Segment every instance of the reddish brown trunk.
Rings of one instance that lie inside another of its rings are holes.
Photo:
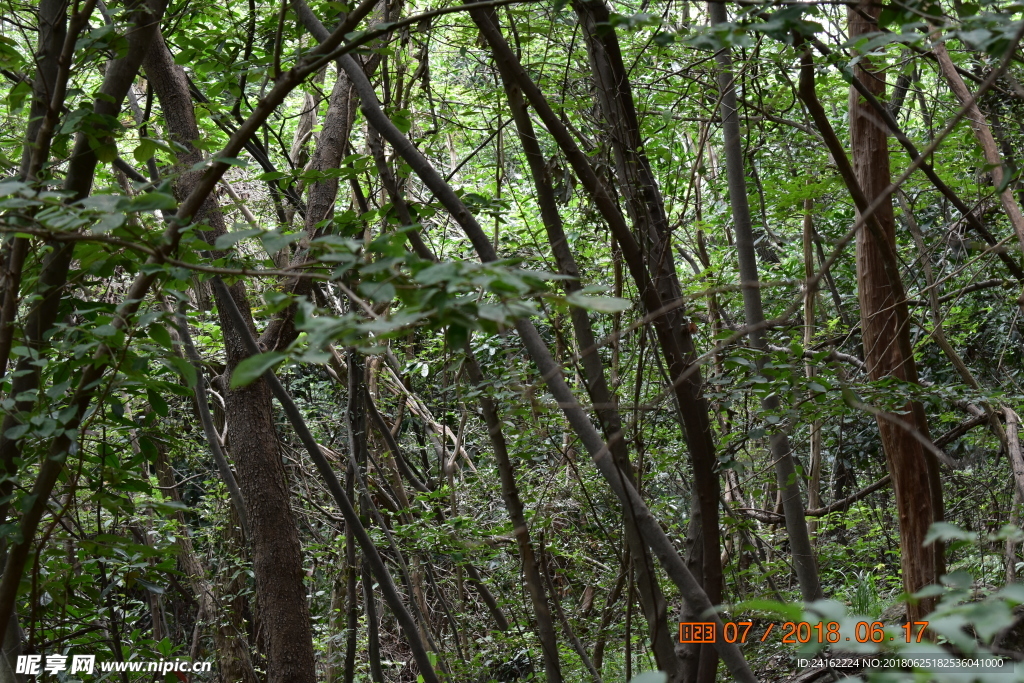
[[[857,235],[856,262],[865,361],[872,381],[889,376],[916,383],[917,375],[909,338],[908,316],[902,283],[894,278],[896,245],[893,204],[888,200],[873,213],[878,229],[865,226]],[[910,593],[937,582],[943,571],[943,554],[941,544],[924,547],[923,541],[931,524],[943,518],[941,485],[936,460],[913,434],[891,420],[879,419],[878,425],[895,493],[899,519],[904,589]],[[886,127],[871,107],[851,87],[850,104],[850,128],[853,165],[857,179],[869,203],[885,191],[891,181]],[[850,10],[848,19],[851,38],[878,30],[876,19],[882,7],[865,0]],[[865,60],[856,67],[856,75],[876,96],[883,97],[885,90],[884,73]],[[928,429],[922,407],[914,402],[904,407],[902,418],[927,437]],[[933,598],[908,607],[908,619],[919,620],[935,606]]]

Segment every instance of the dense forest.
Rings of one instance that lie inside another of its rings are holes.
[[[1005,0],[735,0],[436,0],[246,0],[2,0],[0,14],[0,681],[410,682],[683,683],[863,680],[1024,680],[1024,460],[1019,413],[1024,409],[1024,5]],[[971,656],[1000,662],[981,674],[941,664]]]

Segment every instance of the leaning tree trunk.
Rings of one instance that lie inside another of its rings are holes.
[[[908,315],[903,288],[896,267],[895,219],[890,197],[880,205],[866,225],[857,233],[856,264],[865,362],[871,381],[891,376],[909,382],[917,382],[917,373],[909,338]],[[905,426],[880,415],[878,424],[896,499],[900,528],[902,574],[905,591],[912,593],[937,582],[943,571],[943,548],[939,542],[925,548],[923,541],[932,523],[943,518],[941,483],[936,459]],[[887,131],[869,104],[851,86],[850,93],[850,131],[854,173],[867,203],[876,200],[891,184]],[[863,0],[848,11],[850,40],[862,35],[878,31],[877,19],[882,6]],[[877,96],[882,97],[885,91],[884,73],[864,58],[857,66],[855,75]],[[905,406],[903,420],[928,439],[928,429],[922,405],[912,402]],[[921,620],[935,605],[935,598],[927,598],[915,603],[908,603],[908,620]]]
[[[667,212],[649,160],[645,154],[632,90],[615,31],[609,27],[611,17],[604,0],[577,0],[573,5],[582,26],[605,127],[614,158],[617,186],[635,230],[637,242],[642,245],[646,267],[666,310],[657,313],[655,324],[667,329],[678,351],[671,350],[662,344],[672,379],[685,372],[694,350],[683,308],[680,304],[681,289],[676,271]],[[694,494],[697,503],[691,521],[691,537],[698,542],[690,556],[691,570],[700,577],[705,591],[713,602],[721,601],[723,582],[719,546],[719,504],[720,491],[708,411],[697,384],[695,392],[688,386],[676,392],[682,421],[687,432],[695,481]],[[659,667],[670,673],[672,680],[713,682],[717,672],[717,655],[710,645],[689,646],[683,653],[683,667],[678,667],[666,640],[657,611],[659,592],[654,590],[653,595],[643,602]],[[689,605],[689,620],[700,620]]]
[[[564,283],[568,292],[581,291],[584,285],[579,281],[580,272],[569,245],[558,209],[549,169],[536,136],[522,92],[506,74],[502,74],[504,89],[522,147],[533,177],[537,201],[550,245],[560,273],[572,277]],[[595,333],[587,313],[583,308],[574,307],[569,311],[580,357],[580,362],[586,378],[586,388],[605,434],[613,458],[625,477],[635,484],[637,479],[630,461],[628,448],[615,395],[607,383]],[[638,593],[647,623],[653,653],[660,669],[675,676],[677,665],[672,639],[672,632],[667,623],[667,604],[658,582],[653,558],[641,538],[632,512],[626,508],[624,515],[629,556],[636,572]],[[489,10],[490,17],[497,23],[495,10]]]
[[[257,597],[264,620],[269,683],[313,683],[316,679],[309,611],[304,584],[300,543],[278,445],[271,394],[265,381],[260,379],[246,387],[228,392],[226,411],[233,454],[250,524]],[[184,73],[175,63],[162,37],[158,37],[145,62],[146,72],[159,99],[170,136],[189,150],[179,155],[179,164],[186,169],[201,161],[201,154],[193,145],[199,135]],[[224,337],[229,372],[249,355],[232,321],[227,319],[219,289],[216,293]],[[216,199],[209,197],[200,211],[201,221],[212,227],[205,237],[211,242],[226,231]],[[231,297],[246,316],[250,331],[254,331],[243,281],[231,286]],[[180,198],[188,195],[199,174],[185,172],[174,189]]]

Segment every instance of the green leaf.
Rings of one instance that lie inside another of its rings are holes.
[[[615,313],[627,310],[631,305],[630,300],[615,297],[601,296],[590,296],[584,295],[578,292],[572,292],[565,298],[569,303],[576,306],[601,313]]]
[[[930,527],[928,532],[923,542],[923,546],[927,546],[938,540],[946,542],[956,540],[972,541],[977,538],[977,534],[966,531],[952,524],[945,522],[934,522]]]
[[[269,254],[275,254],[285,247],[301,238],[303,233],[298,233],[284,234],[277,230],[261,233],[260,238],[266,250]]]
[[[147,589],[149,591],[155,594],[161,595],[165,593],[165,589],[163,587],[140,578],[136,578],[135,582]]]
[[[118,151],[115,144],[99,141],[95,139],[90,139],[90,144],[97,158],[101,163],[108,164],[113,162],[118,157]]]
[[[162,396],[151,388],[147,389],[147,398],[154,411],[161,417],[167,417],[169,413],[169,406]]]
[[[214,244],[215,249],[222,251],[230,248],[238,242],[248,239],[254,236],[262,234],[263,231],[258,229],[249,229],[229,232],[218,236]]]
[[[152,339],[162,346],[168,349],[173,349],[173,343],[170,335],[166,328],[158,324],[154,324],[149,327],[149,334]]]
[[[411,114],[408,109],[404,109],[395,113],[390,117],[395,126],[404,134],[408,133],[412,126],[412,121]]]
[[[12,440],[16,440],[22,438],[28,431],[31,425],[25,424],[20,424],[8,429],[5,433],[5,437]]]
[[[238,364],[231,375],[230,388],[235,389],[249,385],[286,357],[284,353],[274,351],[260,354],[245,359]]]
[[[7,100],[10,113],[17,114],[22,111],[27,96],[31,94],[32,90],[27,81],[19,81],[10,91],[7,96]]]
[[[109,213],[103,216],[97,223],[92,226],[92,232],[100,234],[105,234],[122,226],[125,221],[125,214],[118,212],[116,213]]]
[[[152,191],[132,199],[120,205],[124,210],[132,212],[143,212],[159,210],[164,211],[173,210],[177,208],[177,201],[172,195],[156,191]]]
[[[358,289],[361,294],[375,302],[388,302],[394,299],[397,293],[395,288],[391,283],[387,282],[378,283],[372,282],[364,282],[359,285]]]
[[[158,148],[156,144],[153,140],[146,138],[142,138],[137,148],[133,151],[133,155],[136,160],[141,163],[144,163],[154,156]]]
[[[195,387],[198,379],[197,373],[195,367],[190,363],[184,359],[177,356],[167,356],[165,360],[171,364],[183,378],[189,387]]]

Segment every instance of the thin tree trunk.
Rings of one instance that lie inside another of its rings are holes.
[[[583,286],[579,279],[579,271],[564,231],[547,165],[536,137],[521,90],[502,74],[508,104],[515,122],[519,138],[533,177],[537,200],[550,245],[560,273],[572,277],[564,284],[568,292],[581,291]],[[586,380],[585,385],[616,462],[625,477],[635,483],[636,479],[630,459],[616,398],[608,386],[602,361],[598,353],[597,341],[587,311],[579,307],[571,307],[570,316]],[[626,510],[624,519],[631,557],[636,569],[637,584],[656,662],[662,671],[674,671],[678,666],[667,621],[667,605],[657,580],[652,557],[642,541],[631,512]]]
[[[344,591],[344,579],[346,570],[344,569],[332,581],[331,599],[327,623],[327,635],[326,668],[324,679],[326,683],[340,683],[344,680],[345,650],[340,645],[345,622],[344,599],[346,595]]]
[[[1004,413],[1006,420],[1006,424],[1008,455],[1011,465],[1016,486],[1022,498],[1024,498],[1024,452],[1022,452],[1020,438],[1020,419],[1012,409],[1004,407]]]
[[[804,327],[803,344],[805,349],[811,348],[814,339],[816,308],[817,288],[810,285],[814,276],[814,246],[813,199],[809,198],[804,200],[803,237],[803,252],[805,283],[804,290]],[[821,506],[820,493],[822,462],[822,432],[823,420],[815,419],[811,422],[809,437],[809,456],[808,509],[815,509]],[[812,519],[807,521],[808,533],[814,543],[819,521]],[[815,366],[810,362],[805,362],[805,373],[808,379],[813,379],[816,373]]]
[[[734,221],[740,278],[747,326],[757,326],[765,321],[759,282],[756,247],[747,195],[743,155],[730,50],[724,49],[716,53],[729,198]],[[778,483],[794,565],[803,598],[807,602],[823,598],[816,563],[804,514],[804,507],[788,434],[780,429],[769,436],[770,449]],[[758,370],[762,369],[767,345],[762,329],[750,330],[748,337],[751,347],[759,352],[756,363]],[[712,25],[728,22],[726,6],[719,2],[708,2]],[[760,400],[764,411],[776,411],[781,407],[778,395],[774,393]]]
[[[346,73],[340,70],[331,93],[315,151],[309,163],[310,169],[315,172],[328,172],[338,168],[341,164],[351,131],[355,103],[351,93],[351,83]],[[315,181],[309,187],[305,216],[305,230],[307,238],[311,240],[324,233],[324,222],[333,215],[338,196],[339,178],[329,173],[324,177]],[[298,332],[294,327],[294,318],[298,304],[291,304],[272,319],[259,340],[269,350],[284,349],[297,337]],[[297,296],[309,296],[313,281],[308,278],[294,278],[282,284],[282,290]],[[304,249],[296,253],[293,265],[301,265],[308,257],[308,251]]]
[[[221,444],[221,438],[215,427],[209,408],[202,360],[192,340],[183,303],[175,315],[178,335],[185,348],[188,359],[196,373],[196,383],[193,389],[197,409],[206,439],[223,482],[228,490],[231,502],[238,517],[245,538],[251,537],[244,500]]]
[[[344,683],[353,683],[355,672],[355,661],[358,637],[358,622],[359,616],[357,591],[357,554],[354,533],[350,525],[346,525],[346,565],[345,569],[346,625],[345,655],[342,675]],[[354,481],[356,474],[351,464],[347,467],[346,492],[350,499],[354,496]]]
[[[362,579],[364,602],[364,610],[366,615],[368,643],[367,654],[369,661],[372,683],[384,683],[385,679],[381,665],[381,659],[379,629],[379,623],[376,610],[375,599],[372,588],[373,582],[368,566],[364,563],[362,573]]]
[[[951,89],[960,101],[961,105],[967,107],[966,117],[982,150],[985,158],[991,169],[993,183],[999,191],[999,199],[1023,249],[1024,247],[1024,216],[1013,194],[1013,182],[1007,182],[1003,160],[987,120],[953,64],[944,43],[936,40],[932,50]],[[1024,293],[1018,302],[1024,308]]]
[[[494,456],[498,466],[501,484],[502,498],[513,525],[513,532],[518,548],[527,590],[534,612],[545,668],[545,680],[549,683],[561,683],[562,678],[557,639],[551,613],[547,601],[538,561],[531,541],[524,508],[519,495],[514,469],[507,448],[503,432],[501,419],[494,401],[487,395],[482,372],[476,362],[471,350],[467,346],[465,363],[470,379],[480,392],[479,401],[484,415]]]
[[[546,560],[547,554],[542,552],[542,573],[555,610],[567,638],[589,672],[594,683],[603,683],[603,679],[571,625],[561,606],[556,590],[551,581],[549,568]]]
[[[343,515],[347,528],[351,529],[381,589],[384,598],[401,627],[425,683],[439,683],[438,675],[423,643],[417,638],[418,628],[411,612],[406,608],[385,564],[376,547],[362,523],[349,495],[342,488],[335,473],[294,402],[272,370],[267,370],[262,376],[281,405],[288,419]],[[227,315],[250,356],[261,352],[253,331],[247,328],[243,315],[234,302],[233,298],[225,295],[226,285],[216,276],[213,280],[215,292],[222,292]]]
[[[694,349],[681,301],[664,204],[641,144],[639,126],[628,78],[614,29],[605,30],[611,17],[603,2],[578,2],[574,5],[584,30],[594,78],[615,159],[618,186],[631,219],[640,231],[639,240],[629,231],[611,195],[590,166],[589,159],[581,153],[504,41],[491,12],[477,9],[472,16],[495,52],[495,62],[507,80],[516,82],[562,148],[612,230],[643,296],[647,313],[655,316],[654,323],[670,372],[698,486],[694,489],[700,503],[701,540],[704,552],[692,555],[702,563],[699,573],[706,592],[715,603],[721,599],[722,581],[719,547],[718,512],[719,487],[708,407],[701,393],[702,379],[696,372],[685,382],[675,380],[686,370]],[[706,646],[700,648],[697,677],[702,681],[713,681],[716,669],[714,649]],[[676,679],[684,673],[676,667],[663,637],[653,640],[657,662]]]
[[[176,535],[175,543],[178,547],[178,562],[199,608],[196,616],[197,626],[211,624],[218,666],[217,674],[221,683],[257,683],[258,679],[254,671],[248,643],[242,632],[236,630],[237,615],[220,615],[213,586],[202,562],[193,545],[184,513],[178,510],[175,514],[183,530]],[[177,483],[161,439],[155,439],[158,455],[156,470],[161,488],[174,500],[180,502]]]

